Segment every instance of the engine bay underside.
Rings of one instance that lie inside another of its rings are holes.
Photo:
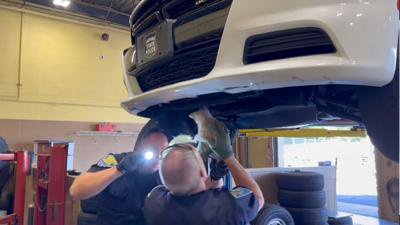
[[[348,120],[353,121],[357,124],[362,124],[361,116],[357,101],[357,86],[337,85],[330,85],[326,86],[313,86],[286,88],[258,91],[245,92],[237,94],[219,93],[208,94],[192,98],[178,100],[165,104],[161,104],[152,107],[138,114],[145,117],[155,118],[160,114],[176,112],[180,114],[187,114],[203,107],[207,107],[215,117],[239,129],[262,128],[271,128],[296,127],[323,123],[328,121],[343,120]]]

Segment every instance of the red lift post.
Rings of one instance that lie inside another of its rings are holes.
[[[35,225],[65,225],[65,208],[67,172],[68,142],[37,141],[36,140],[37,148],[37,173],[35,178],[36,182],[35,211]]]
[[[29,169],[30,162],[28,152],[24,151],[19,151],[15,153],[10,153],[0,154],[0,161],[5,161],[16,162],[17,167],[16,170],[16,184],[15,188],[14,209],[14,213],[5,217],[0,218],[0,224],[15,225],[20,224],[18,225],[23,225],[24,223],[25,196],[26,188],[26,179]]]

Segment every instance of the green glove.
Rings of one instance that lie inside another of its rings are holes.
[[[208,158],[213,152],[211,148],[208,143],[209,142],[199,142],[198,146],[197,147],[198,150],[203,160],[206,161]]]
[[[215,152],[220,158],[225,159],[233,155],[233,151],[232,149],[231,142],[229,134],[229,131],[223,123],[215,119],[211,114],[207,108],[204,108],[190,114],[189,117],[193,119],[196,123],[198,127],[198,134],[201,139],[209,144],[213,152]],[[204,148],[204,149],[207,147],[199,145],[199,149]],[[200,150],[206,153],[207,153],[207,150]]]
[[[211,149],[220,157],[224,159],[228,158],[234,155],[231,143],[230,134],[229,136],[229,131],[225,125],[222,122],[215,120],[215,127],[214,125],[215,130],[215,134],[216,136],[212,139],[214,140],[207,140],[210,145]]]

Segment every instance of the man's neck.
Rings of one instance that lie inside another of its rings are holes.
[[[200,185],[189,194],[192,195],[202,192],[207,191],[208,189],[205,183],[201,183],[201,185]]]

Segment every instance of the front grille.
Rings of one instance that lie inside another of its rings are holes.
[[[163,15],[164,13],[167,18],[178,18],[184,15],[208,6],[217,2],[223,2],[220,0],[177,0],[175,1],[170,2],[172,3],[167,4],[163,10]]]
[[[155,13],[159,13],[161,15],[158,19],[162,20],[169,19],[177,20],[176,23],[181,24],[227,7],[230,5],[232,0],[172,0],[168,1],[152,0],[148,0],[138,6],[133,12],[130,19],[130,22],[133,27],[134,35],[139,33],[149,27],[149,26],[141,24],[146,22],[146,19]],[[140,29],[138,30],[138,26]]]
[[[135,34],[141,33],[141,32],[158,24],[162,21],[161,16],[159,12],[155,12],[142,21],[141,22],[139,25],[135,26],[134,31]]]
[[[305,28],[298,28],[273,32],[254,36],[248,38],[245,45],[243,62],[246,64],[250,64],[254,63],[287,58],[310,55],[332,53],[337,51],[328,35],[321,29],[312,27],[307,27]]]
[[[208,74],[214,68],[220,41],[220,37],[209,40],[177,50],[174,57],[170,61],[154,67],[149,67],[149,69],[145,69],[136,73],[136,77],[143,92],[168,85],[180,82],[202,77]]]
[[[180,82],[202,77],[208,74],[213,68],[215,64],[220,41],[227,15],[227,10],[233,0],[143,0],[131,15],[132,33],[132,43],[138,45],[135,42],[137,36],[144,33],[163,21],[173,22],[173,32],[174,38],[173,55],[155,60],[139,66],[129,73],[136,77],[139,85],[143,92]],[[196,28],[198,21],[212,25],[199,29]]]
[[[146,0],[148,1],[143,1],[139,3],[137,7],[135,8],[134,9],[130,17],[130,25],[135,27],[138,23],[142,21],[150,15],[158,11],[160,5],[160,1],[158,0]]]

